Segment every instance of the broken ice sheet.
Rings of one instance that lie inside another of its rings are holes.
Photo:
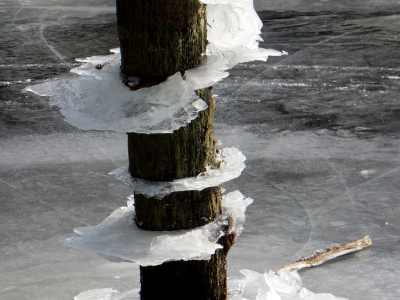
[[[279,275],[275,272],[271,270],[262,274],[249,270],[239,270],[245,277],[237,278],[230,278],[228,281],[228,293],[232,296],[228,299],[235,300],[282,300],[286,299],[297,300],[346,300],[345,298],[335,297],[334,295],[327,293],[313,293],[302,286],[302,281],[296,270],[291,272],[287,270]]]
[[[223,196],[223,216],[215,221],[192,230],[187,230],[167,232],[146,231],[138,228],[133,221],[134,208],[133,199],[130,199],[125,207],[121,207],[116,210],[99,225],[74,229],[75,236],[62,241],[67,246],[89,252],[94,252],[113,261],[125,261],[136,262],[143,266],[152,266],[161,264],[168,261],[181,260],[208,260],[215,251],[223,246],[216,243],[224,233],[223,229],[227,224],[228,215],[233,223],[232,231],[236,231],[238,235],[242,233],[246,207],[252,203],[252,199],[244,197],[239,191],[235,191]]]
[[[76,60],[85,64],[70,70],[79,77],[50,80],[24,89],[42,96],[49,96],[51,105],[60,107],[66,121],[74,126],[84,130],[110,130],[119,132],[156,133],[170,133],[188,124],[197,117],[198,112],[207,108],[207,104],[197,96],[194,90],[208,87],[228,76],[227,70],[238,63],[256,60],[266,60],[271,55],[279,56],[284,53],[274,50],[258,48],[258,41],[262,40],[259,35],[261,31],[262,23],[254,9],[252,0],[203,0],[202,2],[208,4],[207,15],[209,22],[207,39],[210,43],[207,47],[205,64],[197,68],[187,71],[183,79],[179,71],[157,86],[131,91],[122,81],[120,74],[120,49],[112,49],[113,55],[97,56]]]
[[[188,124],[197,116],[198,112],[207,108],[207,104],[197,96],[193,89],[184,80],[178,72],[159,85],[149,88],[143,88],[136,91],[132,91],[122,83],[119,72],[120,64],[120,58],[119,49],[113,49],[114,54],[106,56],[97,56],[77,60],[86,63],[70,71],[81,76],[49,81],[25,88],[25,90],[44,96],[50,96],[50,104],[61,108],[67,122],[83,130],[110,130],[122,132],[165,133],[170,132]],[[95,67],[101,65],[101,70]]]
[[[115,174],[117,178],[133,188],[134,192],[159,199],[174,192],[182,191],[195,190],[199,191],[209,187],[217,186],[223,183],[238,177],[245,167],[244,162],[246,158],[237,148],[231,147],[229,148],[221,148],[217,154],[217,161],[221,161],[221,167],[217,169],[212,169],[208,167],[206,171],[201,173],[196,177],[183,178],[172,181],[149,181],[131,177],[127,166],[118,169],[108,174]]]

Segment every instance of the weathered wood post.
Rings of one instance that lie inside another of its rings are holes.
[[[161,82],[178,71],[182,74],[187,70],[200,65],[203,61],[207,43],[207,33],[206,6],[197,0],[117,0],[118,29],[121,49],[121,71],[128,76],[140,77],[140,82],[137,88],[151,86]],[[198,95],[208,104],[208,108],[200,113],[191,123],[170,134],[158,134],[128,133],[129,169],[132,176],[152,181],[169,181],[180,178],[194,176],[205,170],[206,165],[216,166],[215,153],[215,141],[213,135],[213,121],[215,106],[210,87],[196,91]],[[235,239],[234,234],[221,238],[219,242],[225,247],[216,252],[209,261],[186,261],[166,262],[159,266],[140,268],[141,276],[141,300],[160,299],[226,299],[227,290],[226,281],[226,256]],[[180,230],[204,225],[217,219],[222,211],[222,186],[217,186],[198,191],[175,192],[159,200],[135,193],[136,224],[144,230]]]

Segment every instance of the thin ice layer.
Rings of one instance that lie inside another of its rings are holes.
[[[347,300],[344,298],[340,298],[328,293],[314,293],[302,286],[302,281],[297,271],[291,271],[285,270],[279,276],[275,272],[271,270],[262,274],[249,270],[239,270],[245,276],[241,278],[231,278],[228,282],[228,290],[231,297],[228,299],[235,300],[283,300],[287,299],[296,300]]]
[[[49,81],[24,89],[43,96],[50,96],[50,104],[60,107],[67,122],[83,130],[111,130],[121,132],[165,133],[170,132],[188,124],[197,116],[198,112],[207,108],[207,104],[197,96],[193,89],[182,78],[179,72],[169,78],[164,82],[156,86],[133,91],[123,84],[119,74],[120,64],[120,56],[119,49],[113,49],[114,54],[107,56],[98,56],[77,60],[86,63],[70,71],[79,75],[79,77]],[[95,67],[101,65],[101,69]]]
[[[158,265],[166,261],[183,260],[208,260],[215,251],[222,247],[216,242],[224,233],[223,229],[228,223],[228,216],[230,221],[229,227],[239,235],[243,229],[246,207],[252,203],[252,199],[244,197],[238,190],[223,197],[223,216],[217,220],[204,226],[191,230],[187,230],[168,232],[145,231],[138,228],[132,220],[134,212],[133,198],[128,202],[127,206],[118,208],[99,225],[74,229],[75,236],[62,241],[67,246],[89,252],[94,252],[113,261],[129,261],[138,263],[143,266]]]
[[[217,161],[221,161],[220,168],[216,169],[212,169],[208,166],[206,171],[201,173],[196,177],[185,178],[172,181],[166,181],[162,182],[158,181],[150,181],[133,178],[130,174],[127,166],[117,169],[109,174],[116,174],[116,178],[131,186],[134,192],[145,195],[148,197],[153,197],[160,199],[173,192],[193,190],[199,191],[209,187],[217,186],[223,183],[238,177],[245,167],[244,162],[246,158],[237,148],[232,147],[230,148],[224,148],[220,149],[217,155]]]
[[[181,127],[185,126],[197,117],[198,112],[207,108],[207,104],[197,96],[194,90],[208,87],[230,75],[226,71],[237,63],[255,60],[266,60],[269,55],[282,55],[282,52],[258,48],[258,43],[261,39],[259,35],[262,23],[254,10],[252,0],[213,0],[201,1],[208,4],[207,15],[209,22],[207,39],[210,43],[206,52],[207,58],[204,65],[186,72],[183,78],[178,72],[159,85],[149,88],[143,88],[133,92],[122,81],[120,74],[120,56],[119,49],[110,50],[115,54],[104,56],[96,56],[76,60],[85,64],[70,71],[79,77],[52,80],[33,86],[27,87],[24,91],[30,91],[42,96],[50,96],[50,104],[60,107],[67,122],[83,130],[110,130],[120,132],[159,133],[171,133]],[[131,83],[135,81],[135,77],[130,79]]]

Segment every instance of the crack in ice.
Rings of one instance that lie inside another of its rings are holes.
[[[311,225],[309,236],[309,238],[307,242],[305,244],[297,253],[293,255],[293,257],[297,256],[306,246],[311,240],[312,236],[313,229],[314,227],[314,223],[312,219],[310,214],[306,208],[302,203],[301,201],[297,199],[288,192],[280,188],[274,184],[270,181],[264,178],[262,178],[247,171],[243,171],[243,173],[249,174],[249,175],[264,181],[271,185],[274,188],[278,190],[300,204],[306,213],[307,213],[309,221],[310,221]]]
[[[70,68],[69,64],[60,56],[62,55],[57,52],[59,51],[56,51],[53,47],[49,45],[43,34],[43,24],[41,24],[41,27],[40,32],[41,36],[46,44],[46,45],[60,60],[64,62],[65,66],[68,66],[66,67]]]
[[[19,3],[21,6],[21,7],[16,13],[14,16],[13,20],[12,25],[13,26],[18,29],[15,25],[15,20],[18,13],[22,10],[24,6],[21,2],[20,0]]]
[[[344,187],[346,191],[345,194],[349,192],[349,189],[345,180],[344,179],[343,174],[339,172],[333,163],[328,159],[326,160],[330,166],[331,165],[332,168],[334,172],[338,174],[339,180],[339,181]],[[350,195],[348,195],[348,197],[353,206],[354,204],[355,206],[355,202],[352,196]]]
[[[343,201],[344,200],[340,200],[340,198],[351,192],[356,189],[363,186],[368,184],[381,178],[400,169],[400,166],[397,167],[376,177],[368,180],[362,183],[356,185],[345,192],[331,199],[330,201],[335,201],[335,203],[339,203]],[[314,211],[315,213],[323,208],[322,206]]]

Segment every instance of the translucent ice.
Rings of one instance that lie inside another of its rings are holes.
[[[117,179],[121,180],[126,184],[133,188],[134,192],[146,195],[148,197],[153,197],[160,199],[173,192],[192,190],[197,190],[199,191],[209,187],[218,186],[218,185],[238,177],[245,167],[245,157],[237,148],[232,147],[230,148],[224,148],[220,149],[217,155],[217,161],[221,162],[220,168],[214,169],[207,167],[207,171],[201,173],[196,177],[185,178],[172,181],[161,182],[153,181],[148,181],[135,178],[132,178],[128,170],[128,167],[122,167],[110,173],[111,174],[115,174]]]
[[[269,271],[262,274],[249,270],[241,270],[240,272],[245,276],[241,278],[233,278],[228,281],[228,289],[231,296],[230,300],[280,300],[289,299],[294,300],[298,299],[307,300],[345,300],[345,298],[340,298],[327,293],[318,293],[316,294],[302,287],[302,280],[296,271],[289,272],[287,270],[279,276],[273,271]]]
[[[183,78],[179,72],[169,78],[164,82],[156,86],[132,91],[122,81],[120,74],[120,54],[118,49],[111,50],[114,54],[106,56],[95,56],[83,59],[76,59],[84,65],[72,69],[71,72],[79,75],[79,77],[59,79],[28,87],[24,90],[44,96],[49,96],[51,105],[61,107],[61,111],[67,122],[81,129],[111,130],[121,132],[158,133],[170,133],[189,123],[196,118],[198,112],[207,108],[206,103],[197,96],[194,90],[210,86],[229,75],[226,71],[237,63],[255,60],[266,60],[269,55],[282,55],[282,52],[258,48],[258,43],[261,39],[259,35],[262,23],[254,10],[252,0],[204,0],[208,5],[207,19],[209,23],[207,39],[210,43],[205,54],[208,56],[204,64],[197,68],[187,71]]]
[[[245,198],[238,190],[223,197],[223,216],[215,221],[196,229],[170,232],[160,232],[140,230],[132,220],[134,212],[133,199],[130,199],[125,207],[121,207],[116,210],[99,225],[74,229],[75,236],[62,241],[66,245],[78,249],[90,252],[94,252],[113,261],[127,261],[136,262],[143,266],[158,265],[166,261],[181,260],[208,260],[213,253],[222,246],[217,243],[218,239],[225,233],[223,229],[227,224],[228,216],[231,223],[229,227],[239,235],[242,231],[245,218],[245,208],[252,203],[252,199]]]
[[[81,76],[77,78],[49,81],[24,89],[45,96],[50,96],[50,104],[62,107],[62,112],[67,122],[81,129],[88,130],[94,129],[101,130],[112,130],[122,132],[146,132],[161,133],[170,132],[186,125],[197,116],[198,112],[207,108],[206,103],[197,96],[194,91],[182,78],[178,72],[159,85],[149,88],[144,88],[133,92],[123,84],[119,74],[120,60],[119,49],[113,49],[114,54],[107,56],[97,56],[77,60],[86,63],[70,71]],[[99,65],[103,66],[98,69]]]

